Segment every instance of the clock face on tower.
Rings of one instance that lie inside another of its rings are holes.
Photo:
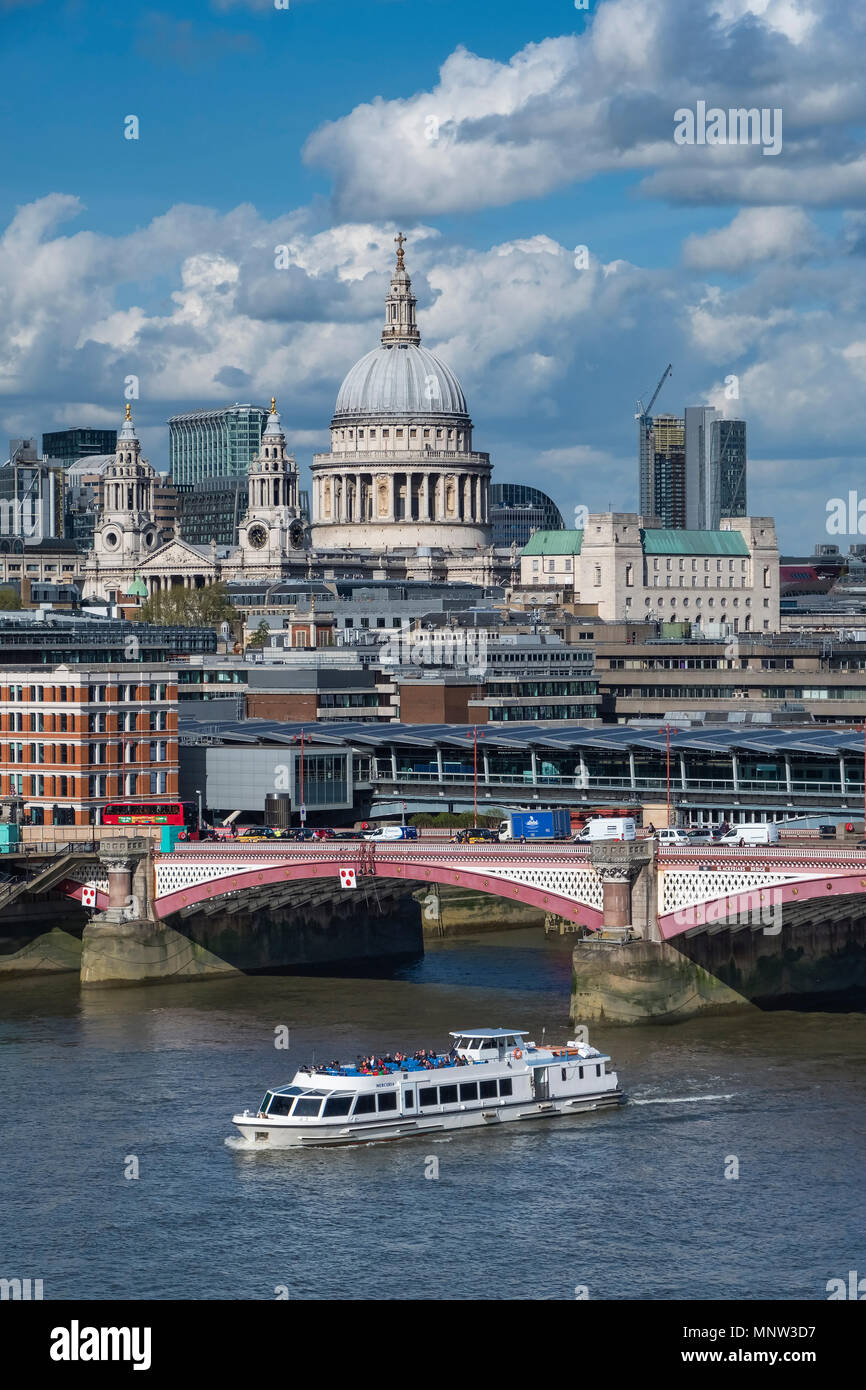
[[[265,546],[268,540],[268,531],[262,524],[255,524],[250,526],[247,532],[247,539],[249,544],[255,549],[259,549]]]

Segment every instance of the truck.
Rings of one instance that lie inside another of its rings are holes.
[[[571,836],[570,811],[562,809],[557,810],[513,811],[507,813],[507,818],[499,823],[498,835],[499,841],[520,841],[533,839],[554,840],[569,840]]]
[[[584,829],[574,836],[576,843],[587,843],[603,841],[633,841],[636,837],[635,820],[631,817],[619,817],[617,818],[599,818],[588,821]]]

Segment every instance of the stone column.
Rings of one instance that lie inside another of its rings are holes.
[[[131,893],[132,871],[133,866],[131,858],[110,858],[102,861],[106,865],[108,876],[108,883],[109,909],[121,909],[127,906]]]
[[[425,521],[429,520],[429,514],[430,492],[429,488],[430,478],[429,473],[425,472],[422,477],[421,489],[419,493],[419,518]]]
[[[389,509],[388,520],[393,522],[396,518],[396,478],[393,470],[389,476],[388,483]]]

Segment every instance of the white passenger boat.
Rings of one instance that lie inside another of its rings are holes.
[[[587,1044],[571,1041],[562,1046],[540,1046],[528,1040],[526,1030],[507,1029],[469,1029],[450,1034],[452,1046],[446,1054],[420,1052],[411,1057],[400,1054],[357,1064],[314,1066],[298,1069],[291,1084],[267,1091],[257,1111],[233,1115],[232,1122],[250,1144],[277,1147],[329,1145],[403,1138],[472,1127],[492,1127],[506,1121],[562,1116],[619,1104],[625,1099],[608,1056]]]

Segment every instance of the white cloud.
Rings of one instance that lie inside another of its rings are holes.
[[[740,271],[758,262],[770,259],[800,259],[815,250],[818,238],[814,225],[802,209],[791,207],[766,207],[741,210],[727,226],[703,235],[688,237],[683,246],[683,258],[686,265],[697,270]]]
[[[432,206],[440,212],[464,212],[547,194],[559,187],[609,171],[647,170],[642,193],[684,201],[770,204],[866,202],[866,162],[859,152],[859,128],[866,114],[860,59],[862,40],[859,17],[844,0],[826,0],[819,23],[810,6],[782,0],[602,0],[582,35],[564,35],[529,44],[504,63],[458,48],[441,65],[438,83],[429,91],[390,101],[377,97],[311,134],[304,158],[329,170],[334,179],[334,205],[338,216],[421,215]],[[754,106],[783,110],[783,150],[772,160],[754,146],[678,146],[673,143],[674,112],[699,100],[724,108]]]

